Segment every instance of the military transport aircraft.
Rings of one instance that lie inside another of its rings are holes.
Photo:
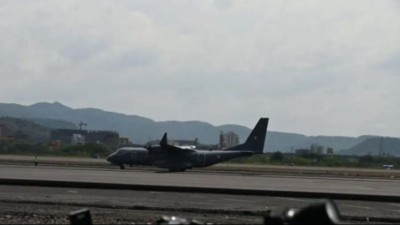
[[[125,169],[125,165],[153,165],[162,168],[166,168],[171,172],[183,171],[196,167],[205,167],[237,157],[250,156],[254,154],[263,154],[264,145],[269,118],[261,118],[260,119],[244,143],[224,150],[199,150],[191,148],[184,148],[168,144],[167,138],[167,134],[166,132],[158,145],[143,147],[123,147],[118,149],[113,153],[107,157],[107,161],[120,166],[121,169]]]

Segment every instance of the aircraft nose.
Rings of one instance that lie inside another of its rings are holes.
[[[113,162],[114,160],[114,155],[112,154],[110,155],[105,159],[109,162]]]

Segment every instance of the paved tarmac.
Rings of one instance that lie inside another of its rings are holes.
[[[29,213],[42,217],[53,215],[58,215],[59,219],[65,219],[69,211],[85,208],[90,208],[97,218],[107,217],[112,224],[118,219],[124,219],[127,224],[133,221],[150,221],[163,215],[189,216],[203,221],[214,222],[261,223],[262,214],[269,210],[275,210],[285,207],[300,208],[320,200],[303,198],[288,198],[265,196],[248,196],[217,194],[185,193],[145,191],[88,189],[76,188],[55,188],[0,185],[0,215],[7,215],[11,218],[15,217],[11,212],[17,212],[21,215]],[[386,222],[395,221],[400,221],[400,204],[375,202],[365,202],[341,200],[335,202],[338,206],[340,212],[344,217],[343,219],[359,218],[359,222],[367,218],[372,221],[378,218],[386,218]],[[33,220],[32,216],[28,215],[26,219]],[[229,221],[220,217],[230,217]],[[42,223],[47,221],[42,219]]]
[[[57,203],[68,205],[98,205],[125,208],[133,208],[136,206],[141,206],[155,209],[202,209],[205,211],[217,210],[236,211],[258,211],[275,210],[282,207],[288,207],[299,208],[320,200],[319,199],[299,198],[274,197],[270,196],[249,196],[235,195],[215,194],[193,193],[164,192],[160,191],[113,190],[95,189],[71,188],[35,187],[6,185],[0,185],[0,200],[8,202],[36,202]],[[346,215],[354,215],[371,216],[371,214],[389,215],[392,217],[397,216],[400,220],[400,204],[393,203],[371,202],[364,202],[344,200],[335,200],[342,213]]]
[[[92,208],[99,219],[112,224],[122,218],[124,223],[136,221],[146,215],[147,220],[167,214],[176,214],[215,222],[260,223],[260,217],[255,215],[268,209],[272,210],[285,206],[298,208],[319,200],[316,199],[261,196],[250,196],[217,194],[122,190],[114,190],[67,188],[35,187],[0,185],[0,201],[4,207],[0,207],[0,221],[11,222],[10,218],[20,222],[29,221],[33,223],[36,219],[39,224],[47,220],[47,214],[58,215],[56,222],[65,221],[65,216],[64,212],[84,207]],[[388,179],[335,178],[303,176],[289,176],[243,173],[233,173],[197,172],[170,173],[157,169],[152,170],[136,168],[123,170],[106,168],[62,167],[44,166],[0,165],[0,178],[64,181],[128,184],[161,185],[195,187],[227,188],[261,190],[277,190],[334,193],[385,195],[400,196],[400,180]],[[400,204],[396,202],[375,202],[339,200],[336,201],[342,214],[350,218],[368,218],[374,221],[399,222]],[[27,219],[19,220],[22,216]],[[223,216],[224,220],[217,220]],[[58,206],[58,211],[53,208]],[[253,213],[248,215],[248,211]]]
[[[161,171],[135,170],[103,169],[67,167],[35,166],[0,165],[0,178],[28,179],[39,180],[70,181],[94,182],[105,183],[128,184],[162,185],[175,186],[197,187],[226,188],[257,190],[303,191],[308,192],[340,193],[400,196],[400,180],[338,178],[309,177],[266,175],[207,173],[190,172],[190,171],[178,173],[168,173]]]
[[[193,171],[206,172],[245,173],[244,172],[263,174],[277,174],[298,175],[305,176],[309,175],[316,176],[344,177],[359,177],[400,179],[400,170],[396,169],[362,168],[329,167],[320,167],[314,166],[310,167],[304,166],[267,165],[249,164],[238,164],[225,162],[223,163],[219,163],[209,167],[191,170]],[[41,165],[66,166],[86,167],[107,168],[115,168],[118,166],[112,166],[105,159],[97,158],[56,157],[41,156],[37,158]],[[32,165],[35,156],[11,155],[0,155],[0,164],[9,165]],[[149,170],[154,170],[155,167],[151,167],[139,167]]]

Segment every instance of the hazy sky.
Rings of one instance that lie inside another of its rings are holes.
[[[0,0],[0,102],[28,105],[43,101],[51,102],[58,101],[73,108],[95,107],[105,110],[148,117],[157,121],[172,120],[186,121],[193,120],[207,121],[215,125],[231,123],[253,127],[260,116],[270,117],[270,130],[302,133],[308,135],[351,135],[373,134],[400,137],[400,1],[373,0],[311,1],[238,1],[220,0],[141,1],[61,0],[54,1],[14,0]]]

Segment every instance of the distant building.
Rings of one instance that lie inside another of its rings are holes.
[[[225,134],[221,131],[219,139],[219,147],[220,149],[224,149],[229,148],[235,146],[239,144],[239,136],[235,133],[231,131]]]
[[[129,139],[130,138],[124,137],[120,137],[119,140],[119,146],[127,146],[132,144]]]
[[[73,145],[81,145],[85,144],[85,136],[84,136],[81,134],[72,134],[71,143]]]
[[[53,141],[57,140],[61,142],[63,144],[71,144],[71,140],[73,135],[76,134],[87,135],[87,131],[86,130],[70,129],[56,129],[51,131],[51,140]]]
[[[305,155],[310,154],[310,149],[296,149],[295,152],[296,155]]]
[[[316,144],[312,144],[310,147],[310,153],[316,154],[318,155],[322,155],[324,152],[324,147],[322,145]]]
[[[310,149],[304,149],[306,148],[300,149],[296,149],[295,152],[296,155],[311,155],[309,154],[318,155],[323,155],[324,153],[324,147],[321,145],[316,144],[312,144],[310,147]],[[330,148],[332,153],[333,155],[333,150],[334,149]]]
[[[106,147],[115,148],[119,146],[120,142],[119,134],[117,132],[109,131],[91,131],[76,129],[57,129],[51,131],[51,141],[60,141],[61,144],[70,144],[77,145],[75,144],[93,143],[102,144],[106,146]]]
[[[219,141],[218,148],[221,149],[222,149],[226,148],[225,139],[223,132],[221,130],[219,137]]]

